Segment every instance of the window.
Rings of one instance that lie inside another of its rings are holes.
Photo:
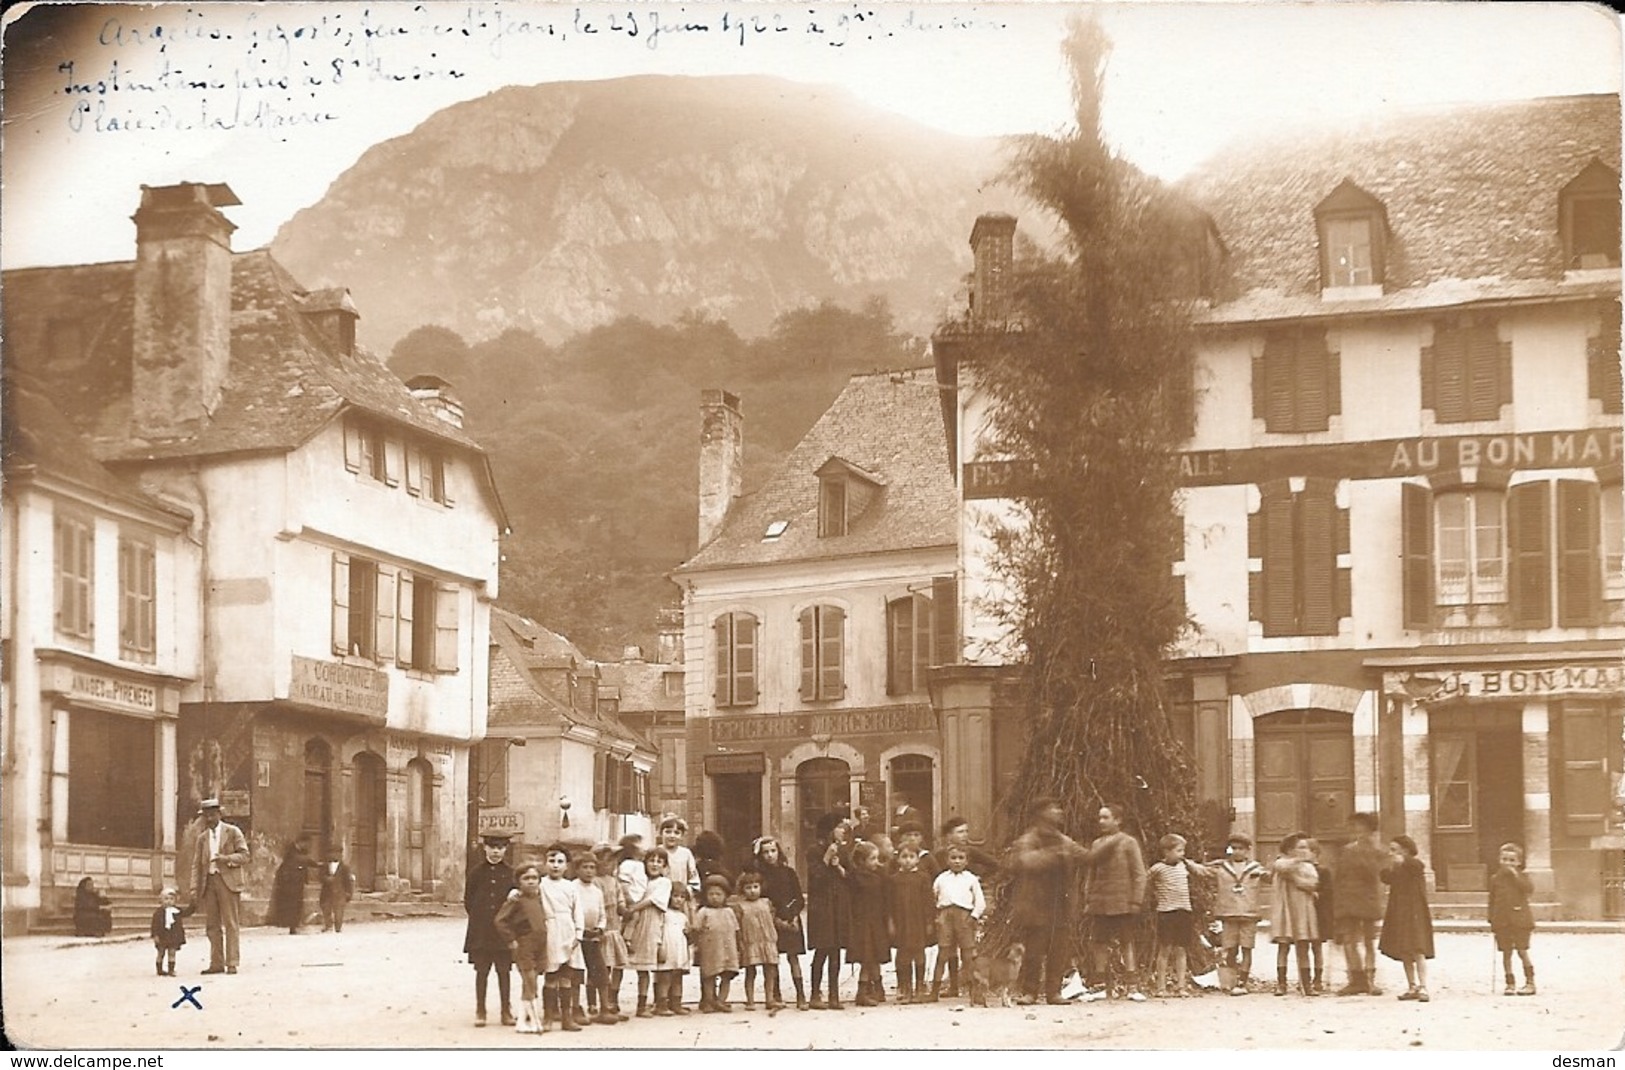
[[[1320,247],[1322,289],[1332,289],[1381,285],[1385,280],[1384,266],[1385,210],[1381,202],[1346,178],[1315,210]]]
[[[1594,159],[1560,193],[1560,232],[1563,246],[1565,271],[1618,267],[1621,263],[1621,228],[1620,185],[1618,173]]]
[[[1468,625],[1508,625],[1521,628],[1586,627],[1599,623],[1610,591],[1625,592],[1625,581],[1618,577],[1621,551],[1618,538],[1606,544],[1608,527],[1619,530],[1617,489],[1604,496],[1598,484],[1588,480],[1558,479],[1514,483],[1508,489],[1469,487],[1432,492],[1417,483],[1403,486],[1405,625],[1415,628]],[[1490,606],[1495,612],[1472,612]]]
[[[401,570],[398,579],[398,636],[395,656],[400,667],[427,672],[457,672],[459,596],[458,588],[451,584],[438,583],[430,577]]]
[[[1560,816],[1561,824],[1554,820],[1554,831],[1561,830],[1561,836],[1586,839],[1607,834],[1614,805],[1613,794],[1618,791],[1619,755],[1622,721],[1619,707],[1592,701],[1573,700],[1561,702],[1554,720],[1553,747],[1561,755],[1561,778],[1554,776],[1554,786],[1560,788],[1554,819]]]
[[[731,613],[717,618],[713,624],[716,665],[714,699],[717,707],[748,706],[757,703],[757,619],[746,613]]]
[[[481,779],[476,792],[478,804],[487,807],[504,807],[508,805],[509,761],[510,740],[503,738],[488,738],[480,742],[478,761]]]
[[[648,813],[647,774],[639,771],[631,761],[618,758],[604,752],[596,752],[594,756],[594,777],[593,806],[595,810],[605,810],[619,814]]]
[[[668,798],[681,797],[684,793],[683,788],[686,764],[686,738],[681,735],[665,735],[659,739],[660,760],[659,765],[660,788],[662,795]]]
[[[664,696],[668,698],[679,698],[684,697],[684,678],[682,672],[665,672],[662,677],[663,691]]]
[[[1599,487],[1600,522],[1603,569],[1603,598],[1609,601],[1625,600],[1625,519],[1621,516],[1625,498],[1621,484],[1615,483]]]
[[[130,661],[153,662],[156,655],[155,626],[156,617],[155,596],[155,550],[148,542],[121,536],[119,543],[120,633],[120,657]]]
[[[835,477],[825,477],[820,480],[819,513],[819,529],[818,533],[820,538],[842,536],[847,533],[847,484],[843,478]]]
[[[887,602],[888,645],[887,694],[906,695],[926,689],[928,669],[934,663],[933,652],[934,626],[931,598],[918,592]]]
[[[1622,409],[1621,359],[1621,305],[1615,300],[1604,307],[1598,334],[1587,338],[1588,373],[1588,396],[1599,401],[1603,412],[1609,414],[1620,414]]]
[[[1464,491],[1440,494],[1435,497],[1435,562],[1437,602],[1441,605],[1464,605],[1506,602],[1507,598],[1507,565],[1502,494],[1495,491]]]
[[[147,849],[154,847],[156,730],[153,721],[77,708],[68,713],[68,838],[72,843]]]
[[[1348,552],[1348,511],[1336,507],[1335,483],[1324,479],[1304,480],[1295,492],[1294,481],[1280,480],[1261,485],[1260,509],[1249,517],[1249,556],[1259,561],[1250,586],[1251,618],[1262,622],[1265,637],[1296,635],[1334,635],[1337,631],[1339,618],[1351,615],[1348,569],[1338,567],[1338,554]]]
[[[344,430],[345,446],[345,464],[349,470],[390,486],[396,485],[400,479],[394,466],[396,460],[380,427],[362,420],[352,418],[346,422]]]
[[[801,645],[802,651],[800,696],[805,701],[834,701],[845,696],[843,659],[844,647],[844,611],[838,606],[818,605],[805,608],[800,615]]]
[[[1451,321],[1441,321],[1435,325],[1433,343],[1421,350],[1421,406],[1432,411],[1438,423],[1499,420],[1502,406],[1511,402],[1511,346],[1501,342],[1494,319],[1462,317]]]
[[[437,450],[408,443],[405,448],[406,488],[409,494],[444,505],[452,504],[446,477],[447,464],[444,455]]]
[[[1267,431],[1271,433],[1325,431],[1329,426],[1329,417],[1340,412],[1340,361],[1338,352],[1328,351],[1326,333],[1322,330],[1277,331],[1267,338],[1262,353],[1253,363],[1253,416],[1264,420]]]
[[[88,642],[93,636],[93,598],[94,550],[93,527],[89,520],[58,513],[54,523],[54,555],[56,600],[55,613],[56,629],[59,634]]]

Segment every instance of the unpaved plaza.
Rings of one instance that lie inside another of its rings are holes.
[[[744,1012],[742,983],[735,981],[732,1013],[632,1020],[616,1026],[591,1026],[578,1033],[523,1036],[494,1024],[485,1028],[473,1027],[472,971],[461,954],[463,918],[430,917],[351,924],[342,934],[310,932],[296,936],[267,928],[245,929],[239,975],[202,977],[209,950],[201,926],[192,926],[176,978],[155,977],[149,941],[89,942],[29,936],[4,941],[4,1021],[13,1045],[46,1049],[443,1048],[957,1049],[1265,1049],[1598,1050],[1618,1047],[1625,1035],[1625,934],[1537,931],[1533,947],[1541,993],[1533,998],[1500,996],[1498,964],[1488,932],[1441,932],[1430,976],[1431,1004],[1397,1002],[1399,966],[1384,959],[1380,976],[1389,993],[1381,997],[1227,996],[1211,992],[1191,999],[982,1009],[954,999],[930,1005],[854,1008],[855,974],[843,973],[844,1011]],[[1273,948],[1262,944],[1258,962],[1273,976]],[[200,985],[198,1010],[182,998],[182,989]],[[629,976],[622,989],[623,1010],[633,1004],[634,982]],[[698,999],[697,975],[689,972],[687,1003]],[[1342,984],[1341,965],[1334,957],[1332,982]]]

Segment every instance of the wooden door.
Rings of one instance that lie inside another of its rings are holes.
[[[385,782],[383,760],[376,755],[363,752],[354,757],[352,773],[351,835],[350,862],[360,891],[377,891],[379,869],[378,858],[380,840],[379,829],[385,814],[384,796]]]
[[[1255,720],[1255,786],[1257,851],[1261,858],[1273,857],[1274,846],[1290,833],[1306,833],[1320,841],[1323,859],[1330,864],[1353,808],[1353,746],[1350,716],[1316,709],[1270,714]]]

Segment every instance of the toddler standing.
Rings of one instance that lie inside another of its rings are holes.
[[[160,905],[155,911],[151,921],[151,935],[157,954],[156,970],[158,975],[175,976],[175,966],[178,949],[184,945],[186,940],[182,919],[188,911],[178,905],[178,891],[171,887],[165,887],[160,894]]]
[[[697,911],[695,922],[697,960],[700,970],[702,995],[699,1007],[703,1014],[731,1011],[728,1000],[732,978],[739,972],[741,956],[741,929],[739,916],[727,903],[730,890],[727,879],[719,873],[706,878],[703,885],[704,905]]]
[[[1260,890],[1266,871],[1251,857],[1253,842],[1244,834],[1236,833],[1227,838],[1226,858],[1207,867],[1217,880],[1214,913],[1221,921],[1221,940],[1225,965],[1232,973],[1233,979],[1229,991],[1232,996],[1247,995],[1258,921]]]
[[[1186,839],[1170,832],[1159,840],[1160,861],[1152,865],[1148,873],[1148,891],[1155,903],[1157,948],[1153,972],[1153,996],[1165,995],[1168,984],[1173,986],[1172,994],[1180,998],[1189,997],[1189,979],[1187,963],[1187,948],[1193,936],[1193,910],[1190,892],[1190,871],[1185,859]]]
[[[1307,834],[1293,833],[1282,839],[1279,856],[1270,866],[1275,888],[1271,919],[1272,942],[1277,946],[1277,973],[1276,996],[1286,995],[1288,991],[1287,976],[1289,951],[1296,959],[1300,993],[1306,996],[1314,995],[1309,955],[1310,946],[1318,937],[1318,920],[1315,901],[1317,874],[1311,861]]]
[[[914,1003],[916,994],[922,1002],[927,995],[926,968],[926,947],[935,943],[935,924],[936,906],[933,885],[934,874],[922,866],[920,850],[905,837],[903,846],[899,848],[896,859],[897,869],[888,879],[888,909],[896,952],[895,965],[899,1002]]]
[[[1524,871],[1524,853],[1520,844],[1506,843],[1499,848],[1499,866],[1489,883],[1488,920],[1502,958],[1505,983],[1504,995],[1536,995],[1533,967],[1529,952],[1531,935],[1535,925],[1529,902],[1533,883]],[[1521,961],[1525,984],[1520,988],[1515,988],[1516,981],[1511,961],[1515,951]]]
[[[746,1010],[754,1009],[755,978],[759,968],[762,972],[764,1002],[767,1010],[776,1011],[784,1006],[779,990],[777,964],[779,954],[777,921],[771,901],[762,897],[762,876],[753,870],[745,870],[739,877],[741,898],[732,905],[740,917],[741,949],[740,960],[745,972]]]
[[[1397,999],[1428,1002],[1426,961],[1434,957],[1432,920],[1426,892],[1425,867],[1418,857],[1418,849],[1413,839],[1405,834],[1394,837],[1389,846],[1390,866],[1382,871],[1381,879],[1389,885],[1389,895],[1378,947],[1384,956],[1401,962],[1405,971],[1408,988]]]

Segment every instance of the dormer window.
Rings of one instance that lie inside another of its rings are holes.
[[[818,534],[820,538],[840,537],[847,534],[851,525],[860,517],[884,482],[880,477],[859,466],[838,457],[831,457],[815,473],[819,480],[818,515]]]
[[[1560,231],[1563,247],[1565,270],[1617,268],[1621,265],[1621,215],[1619,174],[1600,162],[1594,159],[1560,193]]]
[[[1315,210],[1320,247],[1321,282],[1323,290],[1345,294],[1352,290],[1375,287],[1378,296],[1384,281],[1386,224],[1386,214],[1381,202],[1346,178]]]

